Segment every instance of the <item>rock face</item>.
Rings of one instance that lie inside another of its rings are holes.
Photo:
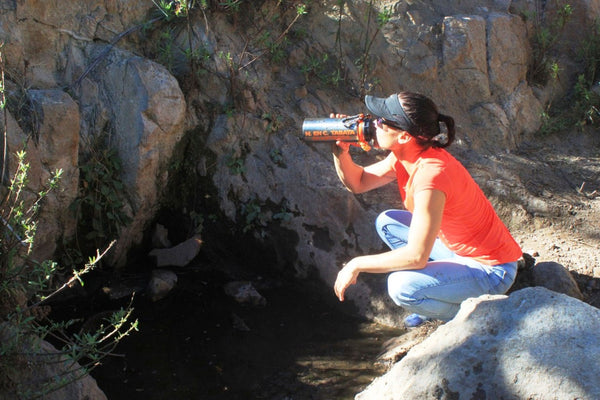
[[[376,215],[387,208],[401,207],[396,187],[392,184],[373,193],[350,195],[341,186],[332,167],[328,145],[303,145],[297,138],[302,120],[308,117],[328,115],[332,110],[351,114],[365,110],[359,95],[340,97],[338,92],[310,84],[320,76],[303,79],[293,75],[293,69],[301,70],[324,53],[334,54],[329,45],[338,27],[338,20],[331,14],[332,2],[312,5],[310,19],[311,45],[300,43],[294,44],[285,68],[270,75],[249,71],[262,86],[249,84],[256,109],[281,110],[284,122],[278,132],[264,133],[266,122],[251,112],[230,116],[223,114],[216,119],[207,140],[207,147],[218,156],[213,177],[222,209],[230,219],[240,219],[241,203],[282,204],[289,210],[297,211],[291,219],[281,223],[283,228],[294,233],[296,261],[280,260],[302,276],[315,267],[324,281],[331,285],[342,263],[356,255],[384,250],[373,228]],[[455,118],[458,128],[457,154],[464,155],[474,151],[487,155],[510,152],[520,143],[531,138],[540,125],[545,100],[527,81],[528,66],[531,58],[530,29],[521,11],[533,7],[532,2],[516,3],[499,1],[451,3],[433,0],[425,6],[418,2],[395,2],[391,19],[374,38],[370,51],[372,56],[372,79],[365,83],[374,95],[385,95],[402,90],[420,91],[435,99],[441,110]],[[387,324],[398,325],[403,312],[386,299],[384,278],[373,277],[368,280],[359,278],[359,283],[348,291],[348,296],[358,307],[361,314]],[[340,64],[352,65],[358,50],[353,45],[367,29],[360,5],[346,8],[340,24],[342,54]],[[481,183],[496,183],[499,191],[507,190],[505,179],[497,180],[498,175],[510,176],[500,166],[480,166],[485,173],[474,177]],[[382,157],[376,150],[368,154],[354,154],[359,162],[370,163]],[[349,67],[346,88],[358,80],[359,72]],[[208,90],[201,94],[219,102],[218,94]],[[482,158],[469,160],[471,170],[477,169]],[[215,20],[220,31],[225,32],[229,27]],[[234,174],[231,167],[232,160],[240,163]],[[271,155],[274,150],[281,155],[275,163]],[[270,222],[273,214],[266,212],[263,219]]]
[[[514,398],[525,399],[591,399],[600,397],[600,385],[597,379],[600,369],[600,310],[568,296],[540,288],[527,288],[506,296],[485,296],[465,301],[456,317],[441,327],[423,342],[415,347],[383,377],[377,379],[355,399],[364,400],[444,398],[486,399]]]

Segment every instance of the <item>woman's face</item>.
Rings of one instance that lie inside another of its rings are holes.
[[[389,150],[393,147],[398,144],[397,138],[401,131],[385,123],[386,122],[382,118],[376,119],[376,131],[377,141],[378,147],[382,149]]]

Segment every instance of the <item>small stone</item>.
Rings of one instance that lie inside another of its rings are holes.
[[[172,245],[168,238],[168,230],[164,226],[160,224],[156,224],[152,237],[152,243],[154,248],[168,248],[172,246]]]
[[[244,320],[235,314],[231,315],[232,320],[232,324],[233,328],[239,331],[250,331],[250,329],[247,325]]]
[[[226,294],[235,299],[238,303],[245,304],[249,304],[255,306],[262,306],[266,305],[266,300],[254,287],[250,282],[240,281],[232,282],[225,285],[224,289]]]
[[[127,286],[119,282],[112,285],[102,287],[102,292],[107,295],[110,300],[118,300],[127,297],[132,297],[135,293],[139,291],[139,288]]]
[[[199,236],[195,236],[183,242],[174,247],[166,249],[153,249],[149,254],[149,256],[154,257],[156,262],[156,267],[173,266],[182,267],[188,265],[198,254],[202,245],[202,241]]]
[[[533,282],[535,286],[541,286],[556,292],[565,294],[572,297],[582,300],[583,296],[575,280],[567,268],[556,262],[540,262],[533,267]]]
[[[300,86],[302,87],[298,87],[295,91],[295,96],[298,100],[299,99],[305,98],[308,94],[308,92],[305,86]]]
[[[170,291],[174,288],[176,284],[178,279],[176,274],[169,270],[152,270],[152,276],[148,285],[148,293],[151,300],[155,302],[162,299],[166,297]]]

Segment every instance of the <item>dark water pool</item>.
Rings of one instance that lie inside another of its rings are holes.
[[[265,399],[291,400],[318,399],[351,399],[383,371],[373,363],[388,338],[402,334],[401,330],[386,328],[351,316],[350,305],[337,302],[331,290],[316,282],[300,281],[257,284],[258,289],[268,302],[264,308],[240,305],[225,294],[222,286],[227,280],[218,274],[197,270],[178,272],[179,284],[167,298],[154,303],[139,294],[134,307],[140,330],[124,340],[115,351],[125,356],[107,358],[92,373],[110,400],[159,399]]]

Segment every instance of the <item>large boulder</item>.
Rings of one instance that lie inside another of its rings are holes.
[[[177,143],[183,136],[185,125],[186,101],[177,81],[162,65],[119,49],[113,49],[88,78],[84,79],[78,92],[85,121],[85,131],[87,135],[100,135],[106,131],[110,132],[110,145],[115,147],[122,162],[122,179],[126,189],[125,194],[129,201],[131,221],[123,230],[110,256],[111,263],[117,266],[124,265],[128,250],[134,245],[139,244],[149,221],[155,217],[159,200],[168,178],[168,164]],[[97,48],[94,54],[101,52],[103,48]]]
[[[80,122],[79,106],[66,92],[56,89],[49,90],[33,90],[29,91],[38,119],[39,126],[38,139],[36,145],[42,169],[39,179],[47,179],[51,173],[57,170],[62,170],[61,180],[59,184],[59,189],[50,193],[44,205],[36,238],[36,258],[40,260],[51,259],[58,243],[58,238],[71,236],[75,232],[76,219],[73,213],[65,212],[78,195],[79,172],[78,161]],[[40,184],[46,184],[42,180]]]
[[[440,327],[427,339],[415,347],[385,375],[377,379],[355,399],[366,400],[443,398],[488,399],[514,398],[523,399],[600,399],[600,384],[597,378],[600,373],[600,310],[571,297],[542,288],[527,288],[506,296],[483,296],[465,301],[456,317]]]

